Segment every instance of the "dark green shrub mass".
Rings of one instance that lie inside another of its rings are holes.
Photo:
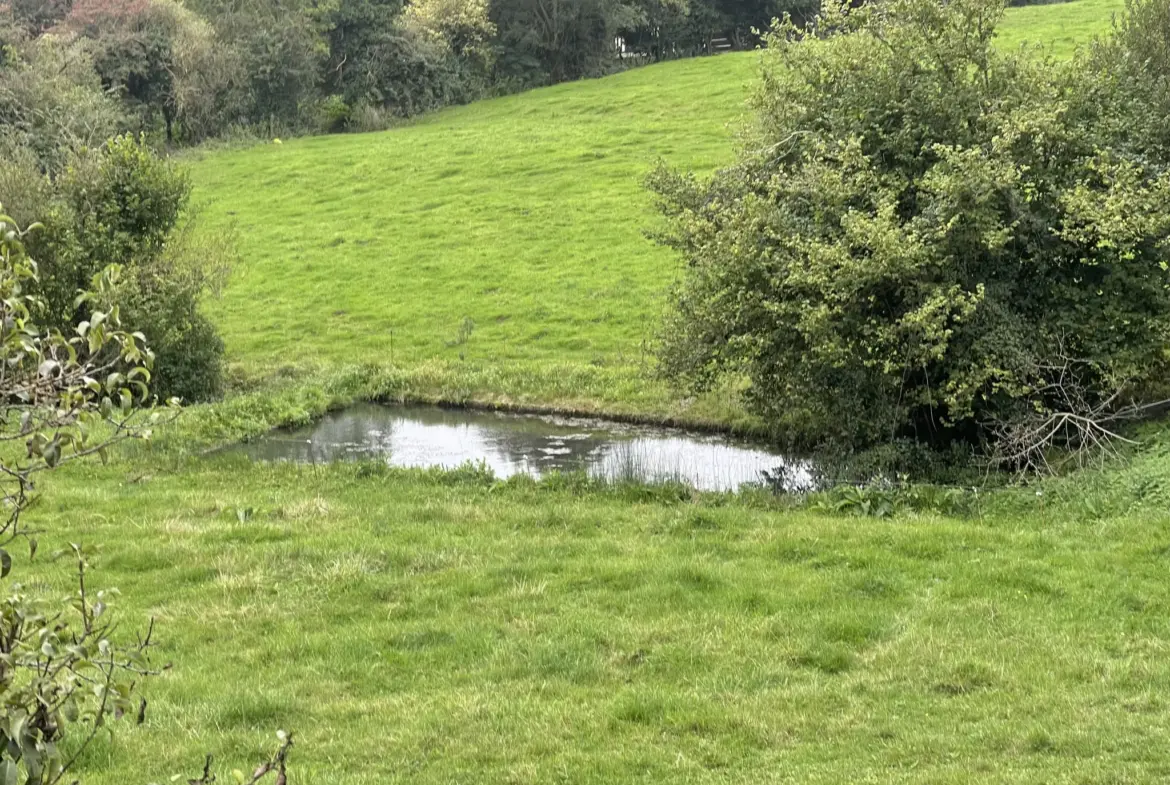
[[[156,353],[152,391],[164,399],[176,396],[190,402],[216,397],[222,388],[222,343],[213,326],[198,308],[204,294],[219,288],[232,252],[225,239],[200,235],[187,217],[190,185],[184,173],[156,155],[140,140],[120,135],[99,148],[78,153],[67,168],[54,178],[42,177],[31,171],[7,172],[0,166],[0,194],[6,199],[19,183],[42,182],[41,189],[23,188],[28,211],[43,215],[42,228],[26,241],[38,261],[40,270],[37,292],[44,304],[46,323],[67,333],[88,313],[76,310],[75,297],[108,262],[124,269],[119,295],[123,321],[128,328],[147,335]]]
[[[668,221],[663,237],[686,259],[661,345],[662,369],[670,378],[699,389],[726,374],[750,379],[749,403],[795,442],[862,448],[904,437],[935,445],[994,440],[1015,429],[1052,424],[1051,442],[1078,432],[1078,418],[1106,422],[1141,400],[1139,391],[1165,376],[1169,313],[1170,175],[1146,95],[1166,96],[1164,78],[1134,62],[1129,43],[1135,37],[1163,47],[1168,27],[1119,37],[1070,63],[1054,63],[1033,50],[998,52],[991,42],[1003,9],[998,0],[895,0],[856,8],[828,2],[808,29],[778,22],[768,36],[761,83],[754,95],[755,120],[744,133],[736,164],[703,181],[660,168],[650,179]]]

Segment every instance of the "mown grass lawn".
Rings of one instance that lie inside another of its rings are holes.
[[[122,727],[85,758],[86,783],[161,782],[177,771],[193,772],[209,750],[229,768],[258,760],[278,727],[298,732],[293,783],[527,783],[1156,782],[1170,775],[1170,675],[1166,529],[1159,496],[1121,516],[1101,517],[1043,497],[1011,498],[963,521],[927,516],[876,520],[784,510],[759,497],[690,499],[637,488],[596,493],[348,467],[259,466],[213,460],[168,467],[166,461],[73,469],[51,477],[38,521],[52,524],[52,539],[104,543],[101,567],[90,584],[116,585],[126,593],[118,608],[126,624],[157,616],[162,647],[156,657],[176,667],[147,686],[151,712],[143,728]],[[62,565],[38,567],[61,590]]]
[[[743,53],[664,64],[447,110],[391,132],[310,138],[210,154],[193,163],[197,199],[213,229],[238,228],[242,259],[222,299],[210,305],[233,360],[248,375],[263,376],[291,368],[306,370],[358,362],[429,368],[426,374],[463,383],[420,383],[420,393],[516,403],[554,403],[578,409],[689,414],[663,387],[641,378],[677,260],[643,235],[657,224],[643,178],[657,159],[704,173],[732,160],[734,136],[756,68],[757,54]],[[1001,34],[1007,46],[1032,41],[1055,42],[1058,54],[1106,29],[1119,0],[1083,1],[1010,10]],[[555,387],[567,374],[578,378],[569,396]],[[691,418],[712,417],[710,405]]]

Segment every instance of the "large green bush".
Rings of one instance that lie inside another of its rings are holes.
[[[999,0],[894,0],[881,4],[827,3],[809,30],[778,23],[771,32],[754,101],[756,120],[745,133],[737,164],[704,181],[661,169],[651,179],[669,221],[664,236],[686,260],[664,336],[661,367],[669,377],[699,388],[727,374],[750,378],[749,403],[794,442],[862,447],[907,437],[934,444],[992,439],[1013,424],[1054,417],[1057,428],[1078,422],[1061,416],[1110,418],[1145,384],[1165,374],[1170,314],[1167,237],[1170,232],[1170,183],[1163,153],[1134,137],[1136,103],[1115,88],[1142,81],[1131,66],[1124,80],[1116,75],[1122,56],[1055,64],[1034,51],[999,52],[991,41],[1003,8]]]
[[[190,186],[182,171],[154,154],[141,140],[122,135],[96,149],[83,151],[55,178],[37,174],[33,162],[0,164],[0,198],[24,197],[27,214],[43,215],[43,227],[26,242],[41,267],[37,292],[45,307],[45,321],[65,332],[88,314],[76,310],[75,296],[107,262],[123,267],[122,316],[128,328],[146,334],[156,354],[152,390],[163,398],[178,397],[190,402],[216,397],[222,385],[222,343],[198,306],[203,296],[219,287],[231,258],[231,245],[225,238],[201,236],[187,218]]]

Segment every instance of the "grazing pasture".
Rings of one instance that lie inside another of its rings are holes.
[[[959,519],[926,514],[877,519],[787,509],[769,496],[695,498],[669,489],[583,487],[580,481],[492,483],[476,473],[401,473],[365,464],[332,467],[260,466],[227,459],[200,463],[157,461],[73,468],[52,477],[37,522],[52,526],[53,538],[105,544],[93,585],[122,588],[116,609],[125,626],[158,617],[159,659],[176,667],[147,685],[148,719],[86,753],[84,773],[88,783],[165,782],[173,772],[191,772],[211,750],[227,765],[257,760],[279,727],[298,732],[293,771],[297,785],[476,782],[547,783],[905,782],[910,783],[1156,781],[1167,776],[1170,715],[1164,502],[1157,480],[1165,462],[1080,487],[998,498]],[[63,592],[61,565],[49,562],[32,576]]]

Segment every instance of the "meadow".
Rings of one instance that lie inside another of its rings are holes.
[[[1150,782],[1169,776],[1170,724],[1165,511],[1170,492],[1164,435],[1126,467],[969,499],[961,512],[924,511],[877,519],[764,494],[700,495],[681,488],[591,484],[578,477],[498,482],[471,467],[451,472],[398,471],[363,463],[320,467],[253,464],[196,450],[309,417],[348,399],[413,398],[550,406],[722,424],[746,423],[728,390],[702,401],[682,401],[646,377],[648,346],[675,261],[642,235],[655,219],[640,179],[656,158],[705,172],[728,160],[754,67],[754,54],[671,63],[448,110],[387,133],[314,138],[204,153],[191,163],[205,217],[217,231],[237,230],[242,260],[212,312],[226,339],[239,390],[223,403],[193,408],[151,448],[129,449],[108,465],[73,465],[45,478],[33,517],[45,541],[101,543],[95,585],[119,587],[124,632],[158,619],[157,661],[175,666],[147,684],[147,722],[101,738],[83,757],[83,781],[102,785],[195,776],[208,751],[227,768],[254,766],[283,727],[297,733],[291,780],[299,785],[335,783]],[[1010,11],[1003,45],[1041,40],[1063,54],[1106,26],[1115,3],[1086,1]],[[63,565],[46,559],[21,569],[38,590],[65,592]]]
[[[676,263],[672,253],[645,237],[657,225],[650,196],[641,181],[658,159],[702,174],[730,161],[756,67],[757,54],[742,53],[662,64],[442,111],[390,132],[309,138],[209,154],[191,164],[204,219],[216,232],[236,230],[242,259],[221,299],[209,306],[240,377],[253,382],[315,374],[345,364],[393,365],[411,373],[405,389],[414,398],[630,414],[708,424],[748,424],[726,394],[683,401],[646,376],[659,318]],[[1062,57],[1107,29],[1120,0],[1082,0],[1064,4],[1010,9],[1000,34],[1004,47],[1040,43]]]
[[[122,588],[116,607],[126,632],[156,616],[161,647],[153,656],[175,667],[145,686],[151,705],[143,727],[119,726],[86,754],[83,771],[89,783],[163,782],[174,773],[193,774],[209,750],[228,767],[255,763],[281,727],[297,732],[293,783],[797,782],[1016,783],[1154,782],[1170,774],[1164,750],[1170,739],[1165,510],[1165,457],[1095,482],[995,497],[960,519],[926,514],[877,519],[793,509],[769,495],[697,497],[676,488],[586,487],[578,480],[496,483],[475,472],[401,472],[367,464],[321,467],[251,465],[226,459],[85,467],[52,476],[37,522],[51,523],[53,537],[105,544],[92,585]],[[60,566],[50,562],[36,570],[40,588],[65,589]]]

